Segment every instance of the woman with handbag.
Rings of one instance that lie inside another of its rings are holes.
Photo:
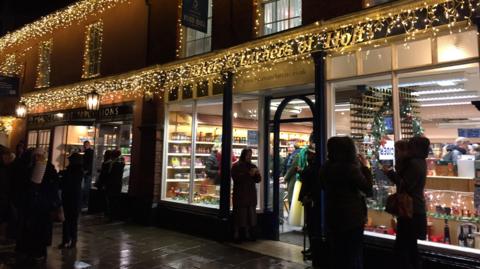
[[[77,240],[78,221],[81,208],[82,187],[83,171],[83,157],[78,153],[73,153],[68,157],[69,164],[63,175],[61,182],[62,199],[65,217],[65,221],[63,223],[62,243],[57,247],[61,249],[68,248],[75,248]]]
[[[325,192],[325,214],[327,234],[327,239],[329,248],[330,268],[341,269],[363,269],[363,237],[364,227],[367,217],[366,196],[371,196],[373,191],[372,175],[368,166],[368,161],[360,155],[356,155],[356,149],[353,140],[349,137],[331,137],[327,143],[327,152],[328,150],[327,162],[321,167],[320,174],[321,185]]]
[[[425,160],[428,156],[430,141],[424,137],[413,137],[408,142],[402,141],[398,141],[395,146],[396,150],[396,172],[391,169],[384,167],[384,172],[397,185],[397,193],[401,193],[408,198],[401,202],[396,206],[404,208],[398,212],[398,208],[392,211],[397,211],[397,231],[394,250],[397,257],[397,262],[398,268],[416,269],[421,268],[421,262],[418,254],[417,239],[426,240],[427,222],[424,193],[427,171],[427,165]],[[405,203],[412,203],[408,205]]]
[[[42,148],[38,148],[33,151],[32,163],[26,168],[28,172],[27,174],[28,182],[19,202],[19,223],[16,250],[18,257],[17,261],[21,266],[26,265],[45,263],[47,254],[47,246],[51,245],[53,224],[52,214],[56,212],[60,212],[61,202],[58,191],[58,175],[53,165],[47,161],[46,154]]]

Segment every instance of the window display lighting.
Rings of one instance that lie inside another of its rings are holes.
[[[425,90],[414,92],[412,92],[412,95],[419,96],[426,95],[441,94],[448,93],[452,93],[465,92],[466,90],[462,88],[453,88],[449,89],[441,89]]]
[[[448,96],[438,97],[422,98],[418,98],[417,101],[421,102],[432,101],[449,100],[466,99],[476,98],[479,96],[477,95],[462,95],[460,96]]]
[[[446,103],[436,103],[420,104],[421,107],[429,107],[442,106],[446,106],[463,105],[467,105],[471,103],[469,102],[448,102]]]

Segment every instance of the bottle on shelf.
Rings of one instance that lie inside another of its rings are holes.
[[[468,229],[468,233],[466,237],[466,246],[470,248],[474,248],[475,244],[475,239],[474,235],[472,231],[472,225],[467,226],[469,227]]]
[[[448,219],[443,220],[445,221],[444,234],[444,238],[443,242],[447,244],[451,244],[450,234],[450,230],[448,224]]]
[[[460,232],[458,238],[458,245],[464,247],[466,246],[466,242],[467,238],[464,232],[463,226],[461,225],[458,227],[460,228]]]

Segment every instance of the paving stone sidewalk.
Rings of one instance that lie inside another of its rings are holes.
[[[103,218],[96,216],[82,216],[79,232],[79,239],[76,249],[60,250],[55,247],[61,242],[61,226],[57,225],[54,231],[54,244],[49,250],[49,256],[46,264],[35,268],[61,269],[105,268],[111,269],[116,268],[155,269],[189,269],[193,268],[210,269],[246,268],[251,269],[277,268],[294,269],[306,268],[305,265],[263,255],[213,241],[159,228],[128,224],[118,222],[106,223]],[[14,259],[13,246],[0,246],[0,269],[6,269],[17,268],[12,265]]]

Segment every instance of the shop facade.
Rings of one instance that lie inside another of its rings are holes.
[[[101,106],[98,111],[94,111],[83,109],[63,110],[46,113],[30,115],[27,117],[26,146],[29,148],[43,148],[48,154],[49,160],[55,167],[57,171],[63,171],[68,165],[68,156],[74,152],[83,153],[83,146],[85,142],[89,141],[94,152],[94,157],[92,165],[92,190],[93,194],[90,200],[89,211],[95,211],[101,209],[103,201],[97,192],[94,184],[98,178],[105,151],[119,150],[124,161],[125,165],[122,183],[122,193],[127,194],[128,190],[130,178],[130,169],[132,164],[131,153],[133,138],[133,122],[134,104],[130,102],[118,104]]]
[[[163,169],[157,171],[162,181],[157,213],[159,225],[226,240],[230,234],[231,185],[229,168],[244,147],[253,149],[253,160],[262,172],[262,183],[257,185],[258,197],[259,232],[264,238],[279,240],[284,227],[286,211],[293,215],[293,203],[283,192],[282,185],[286,175],[284,162],[295,146],[303,147],[314,141],[320,163],[326,159],[326,141],[330,136],[347,135],[353,138],[360,153],[368,157],[375,177],[374,196],[368,200],[369,216],[365,234],[368,248],[367,264],[391,264],[394,236],[392,216],[384,211],[387,196],[396,190],[378,168],[382,164],[394,164],[394,141],[424,135],[432,142],[425,196],[427,201],[429,240],[419,242],[427,265],[434,261],[453,268],[478,266],[478,232],[479,218],[476,179],[475,147],[480,142],[475,134],[480,126],[476,121],[480,113],[470,102],[480,97],[476,88],[479,77],[478,27],[475,23],[474,2],[465,2],[465,7],[437,2],[424,6],[411,3],[377,10],[374,14],[365,12],[287,33],[283,36],[238,47],[226,52],[221,68],[216,69],[218,61],[212,56],[192,60],[182,82],[163,81],[165,106],[162,140],[156,143],[163,149],[161,159]],[[459,160],[447,160],[448,148],[463,136],[470,143]],[[216,172],[210,171],[215,158],[220,165],[215,166]]]

